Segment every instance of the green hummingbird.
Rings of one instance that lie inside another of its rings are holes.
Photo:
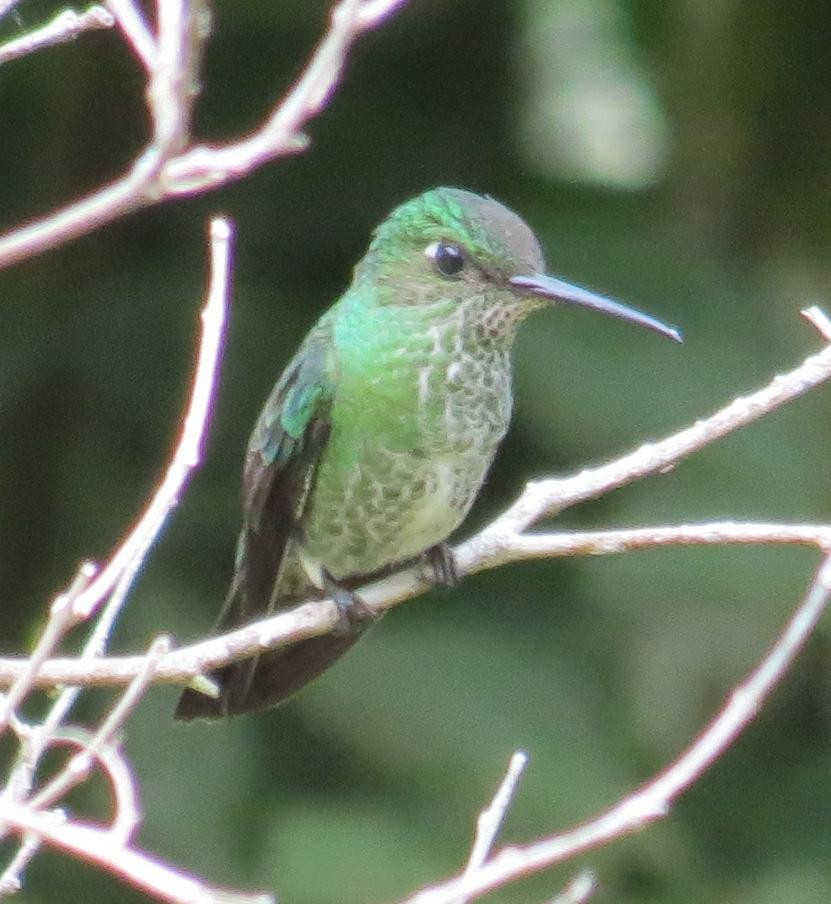
[[[570,302],[636,323],[680,342],[680,333],[651,316],[546,274],[539,240],[519,216],[495,200],[455,188],[434,188],[401,205],[376,229],[368,251],[356,267],[351,286],[310,331],[266,401],[248,445],[243,480],[244,515],[233,578],[217,627],[223,631],[311,598],[333,597],[343,616],[338,631],[221,668],[210,676],[220,688],[216,698],[190,688],[183,691],[176,713],[178,719],[213,718],[269,707],[287,698],[329,666],[353,644],[373,619],[353,591],[366,578],[423,557],[431,565],[437,583],[453,584],[456,572],[446,539],[462,523],[480,489],[499,444],[508,429],[512,408],[511,349],[518,327],[530,313],[557,302]]]

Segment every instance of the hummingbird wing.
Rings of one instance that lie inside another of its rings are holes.
[[[330,414],[335,390],[335,367],[330,336],[321,328],[312,333],[287,367],[264,406],[248,445],[243,482],[244,521],[238,545],[234,577],[217,623],[220,632],[242,625],[281,606],[297,602],[296,596],[287,599],[282,585],[286,567],[297,557],[290,553],[331,428]],[[182,693],[175,714],[176,719],[213,718],[272,705],[292,694],[350,646],[356,638],[325,636],[220,668],[209,676],[219,685],[220,695],[216,699],[189,688]]]
[[[220,617],[220,628],[274,609],[282,590],[280,580],[287,562],[287,550],[296,533],[314,483],[317,469],[331,430],[330,415],[335,387],[331,340],[321,331],[316,331],[308,339],[282,375],[265,405],[252,434],[247,451],[243,482],[244,523],[239,542],[234,584],[240,586],[239,607],[226,606]]]

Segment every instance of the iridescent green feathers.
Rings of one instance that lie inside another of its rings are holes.
[[[249,442],[244,479],[244,508],[247,526],[259,530],[264,507],[280,484],[286,481],[285,474],[293,464],[296,471],[298,460],[307,460],[306,468],[316,461],[329,431],[328,415],[334,392],[330,360],[332,353],[331,341],[322,335],[312,335],[288,366],[265,405]],[[298,495],[299,487],[292,485],[285,488],[294,497]],[[305,479],[303,468],[298,476],[302,485]],[[295,501],[302,505],[302,498]]]
[[[540,244],[521,218],[494,200],[457,189],[437,187],[398,207],[378,228],[348,290],[316,323],[268,397],[249,442],[244,475],[243,520],[234,575],[218,626],[223,630],[313,596],[332,595],[350,629],[306,640],[212,672],[219,692],[216,700],[186,689],[177,711],[178,718],[217,717],[277,704],[311,680],[356,642],[362,628],[347,617],[357,600],[352,593],[362,579],[423,555],[441,545],[463,521],[481,487],[494,454],[508,427],[512,403],[510,350],[519,323],[534,310],[559,302],[573,303],[631,321],[677,339],[678,333],[650,317],[546,274]]]
[[[417,256],[423,257],[425,247],[431,242],[451,241],[459,244],[475,264],[479,275],[503,282],[516,273],[543,272],[545,267],[542,251],[535,235],[521,218],[498,202],[461,189],[442,187],[428,191],[396,208],[375,231],[368,253],[361,266],[368,267],[372,279],[392,267],[400,275],[400,268]]]
[[[244,520],[238,544],[234,577],[216,627],[223,631],[274,609],[281,591],[289,544],[302,516],[331,428],[330,414],[334,389],[330,370],[331,344],[324,340],[324,330],[310,336],[284,372],[264,406],[249,442],[243,481]],[[221,688],[221,696],[217,701],[189,688],[182,693],[176,712],[177,719],[211,718],[274,703],[273,687],[278,686],[288,694],[304,673],[304,662],[295,662],[296,655],[304,656],[301,644],[291,657],[280,651],[224,667],[211,675]],[[333,642],[321,637],[317,644],[330,647],[326,654],[332,658],[350,646],[340,637]]]

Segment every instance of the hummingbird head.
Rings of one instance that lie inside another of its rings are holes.
[[[549,303],[566,302],[581,305],[643,326],[681,342],[679,331],[650,316],[606,297],[547,274],[539,239],[519,216],[496,200],[460,189],[443,187],[432,189],[396,208],[376,230],[368,252],[355,274],[358,281],[371,280],[379,303],[398,305],[425,305],[485,298],[489,307],[511,312],[510,320],[519,320],[532,311]]]

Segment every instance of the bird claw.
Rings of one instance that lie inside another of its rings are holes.
[[[329,573],[324,571],[324,591],[333,601],[338,611],[338,621],[332,633],[337,636],[346,637],[360,634],[373,622],[377,619],[376,613],[354,592],[339,584]]]
[[[424,554],[427,566],[431,573],[432,580],[435,586],[447,589],[453,588],[459,583],[460,577],[457,566],[455,555],[449,544],[442,542],[428,549]]]

